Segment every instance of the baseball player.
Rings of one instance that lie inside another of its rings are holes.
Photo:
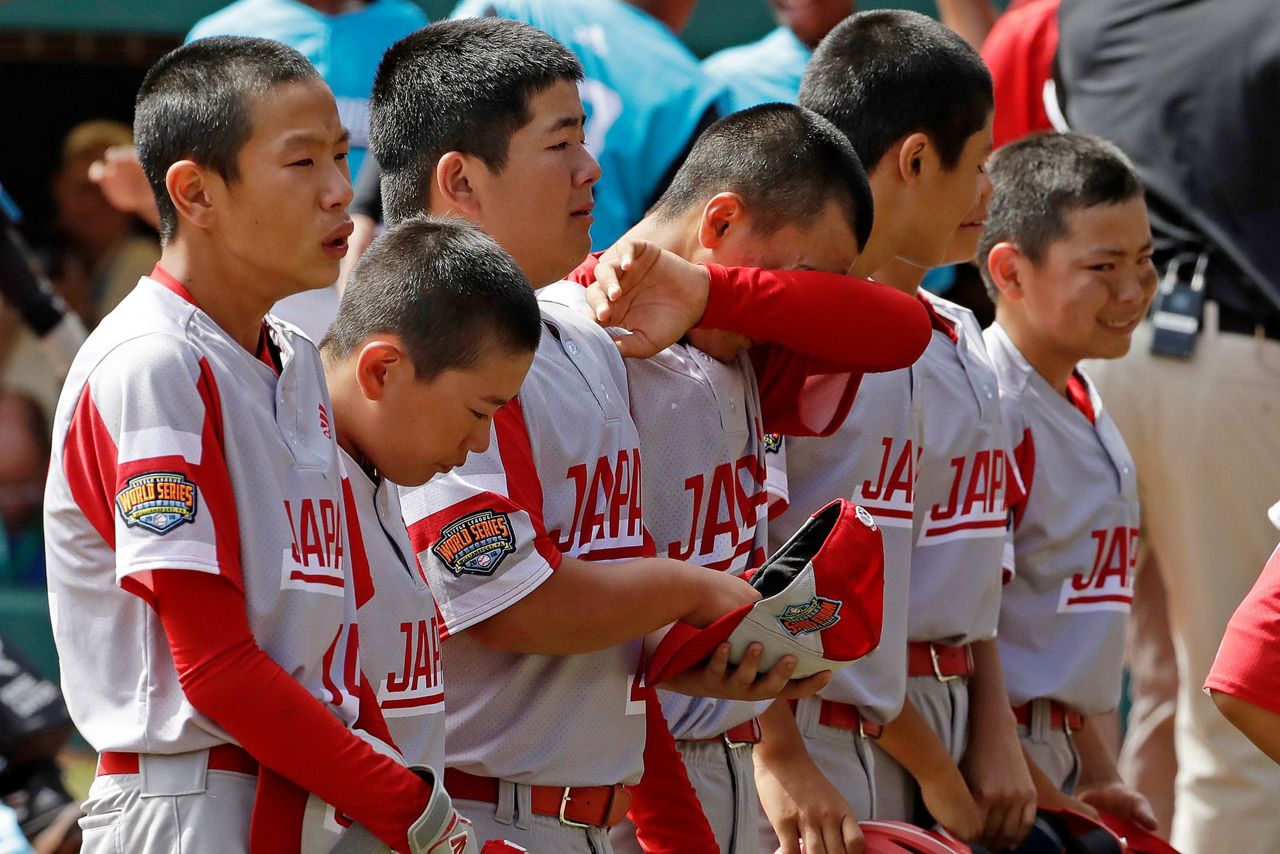
[[[1157,286],[1142,185],[1128,159],[1112,144],[1076,133],[1033,136],[1002,148],[990,166],[994,194],[978,257],[998,315],[985,337],[999,377],[1002,409],[1015,441],[1022,490],[1012,508],[1014,524],[1013,548],[998,621],[1000,655],[1024,750],[1047,782],[1041,805],[1099,808],[1154,831],[1155,820],[1144,797],[1124,786],[1092,718],[1113,712],[1119,700],[1126,625],[1137,562],[1138,502],[1133,462],[1119,433],[1078,361],[1085,358],[1119,358],[1128,350],[1130,334],[1146,313]]]
[[[766,736],[757,751],[757,781],[766,810],[784,845],[792,845],[796,827],[812,823],[813,803],[832,803],[831,793],[791,795],[773,766],[803,761],[797,724],[809,751],[855,815],[895,819],[914,818],[914,798],[901,774],[892,778],[885,767],[897,764],[874,746],[883,726],[897,720],[888,738],[906,759],[934,818],[963,837],[980,835],[981,815],[956,764],[963,750],[967,642],[994,634],[1004,536],[1004,452],[995,381],[975,323],[962,309],[928,298],[936,329],[924,358],[910,370],[864,378],[853,414],[830,439],[787,441],[786,454],[789,508],[771,528],[771,538],[783,539],[795,528],[805,508],[837,496],[849,496],[872,511],[885,534],[885,631],[879,651],[841,672],[817,699],[799,702],[794,719],[777,703],[762,719]],[[837,27],[817,49],[801,88],[801,102],[827,116],[849,136],[868,170],[878,215],[865,258],[876,276],[914,294],[922,271],[957,254],[951,240],[967,241],[971,254],[981,219],[984,160],[990,148],[991,93],[989,76],[970,47],[935,21],[907,12],[874,12],[857,15]],[[1002,752],[1021,762],[1010,716]],[[983,780],[1007,780],[1008,769],[979,771]],[[914,704],[936,719],[936,733]]]
[[[870,284],[848,289],[833,277],[794,294],[810,304],[788,308],[782,291],[757,317],[753,337],[759,343],[749,358],[743,338],[699,328],[652,358],[626,360],[631,406],[644,454],[645,521],[661,555],[736,574],[763,562],[766,540],[764,431],[778,424],[800,432],[794,413],[805,410],[813,432],[828,432],[846,413],[862,369],[887,369],[912,362],[928,340],[927,322],[917,302],[886,287]],[[743,111],[716,123],[699,138],[662,198],[622,242],[645,241],[694,262],[847,272],[871,229],[871,201],[865,175],[846,139],[826,121],[802,108],[774,104]],[[750,754],[759,732],[753,717],[762,707],[662,690],[663,710],[721,852],[756,852],[758,813]],[[622,825],[612,833],[615,850],[638,850],[632,829]],[[806,376],[830,375],[828,393],[804,395]],[[596,282],[597,261],[593,255],[572,277],[584,283]],[[837,387],[837,366],[845,366],[845,387]],[[749,270],[725,270],[722,275],[745,278]],[[754,285],[739,281],[737,289],[750,293]],[[763,343],[787,340],[788,347]]]
[[[417,553],[440,605],[450,703],[446,783],[482,837],[504,837],[534,850],[609,851],[607,830],[627,813],[625,785],[639,779],[646,722],[641,637],[679,618],[700,626],[759,596],[743,580],[676,561],[655,559],[643,525],[639,439],[628,407],[625,369],[614,341],[588,318],[582,286],[568,282],[541,289],[544,336],[519,398],[494,413],[490,448],[423,487],[402,492],[403,511]],[[583,145],[579,63],[564,46],[532,27],[504,19],[486,18],[435,24],[396,44],[382,61],[372,100],[372,144],[383,170],[384,206],[390,222],[421,210],[460,213],[489,232],[512,256],[534,286],[555,282],[582,260],[589,247],[591,188],[600,170]],[[794,658],[736,695],[743,700],[777,695],[795,666]],[[683,299],[694,323],[706,307],[705,273],[697,272],[704,292]]]
[[[263,313],[280,297],[332,282],[349,232],[346,139],[330,92],[303,57],[280,44],[258,39],[218,38],[192,43],[165,56],[150,70],[138,94],[136,127],[140,157],[157,196],[164,247],[161,263],[95,330],[75,360],[60,402],[45,510],[51,612],[69,708],[81,732],[101,754],[82,823],[86,851],[199,851],[300,850],[294,811],[308,791],[352,817],[396,851],[429,850],[437,841],[420,835],[429,802],[440,803],[430,784],[350,731],[359,708],[370,720],[371,737],[382,731],[365,682],[332,672],[329,658],[343,623],[347,589],[341,470],[319,355],[308,339]]]
[[[524,22],[552,35],[572,51],[582,65],[585,76],[578,87],[586,117],[586,146],[603,168],[595,187],[593,246],[605,250],[642,217],[669,181],[698,135],[719,116],[730,112],[723,86],[701,73],[697,59],[677,36],[696,4],[685,0],[462,0],[451,14],[455,18],[495,15]]]

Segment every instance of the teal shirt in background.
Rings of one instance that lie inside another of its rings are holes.
[[[640,220],[690,146],[697,132],[713,117],[730,111],[723,87],[705,77],[695,56],[667,26],[622,0],[463,0],[453,12],[455,18],[495,15],[525,22],[545,31],[566,45],[582,63],[586,79],[580,87],[586,118],[587,145],[602,166],[602,177],[595,187],[595,223],[592,229],[593,248],[605,249]]]
[[[324,14],[296,0],[239,0],[197,22],[188,34],[186,41],[217,35],[236,35],[269,38],[285,43],[302,53],[317,69],[334,93],[343,125],[351,132],[350,171],[353,179],[357,175],[368,144],[369,122],[369,98],[378,64],[387,48],[403,37],[430,23],[421,8],[408,0],[375,0],[361,9],[337,15]]]
[[[734,111],[766,103],[778,102],[791,103],[797,102],[802,76],[812,52],[788,27],[778,27],[762,39],[748,44],[727,48],[709,56],[702,64],[704,73],[728,87]]]

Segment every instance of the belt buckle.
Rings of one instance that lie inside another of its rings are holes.
[[[954,681],[961,677],[958,675],[945,675],[941,672],[941,668],[936,646],[931,641],[929,644],[929,651],[935,676],[937,680],[944,683]]]
[[[558,817],[559,823],[563,826],[578,829],[589,829],[599,826],[605,826],[603,822],[599,825],[571,820],[566,815],[566,810],[571,800],[572,787],[566,786],[563,790]],[[611,813],[618,787],[610,787],[610,794],[603,815],[606,824]]]
[[[729,749],[734,750],[751,746],[756,742],[740,741],[736,741],[730,740],[727,731],[723,737],[725,744]],[[759,724],[753,722],[753,729],[755,730],[758,741]]]

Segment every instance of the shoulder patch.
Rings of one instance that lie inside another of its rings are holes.
[[[122,518],[128,527],[140,527],[160,535],[166,534],[183,523],[194,522],[196,516],[198,487],[181,473],[171,472],[154,472],[132,477],[117,494],[115,501]]]
[[[765,453],[772,453],[776,454],[780,451],[782,444],[782,438],[781,434],[775,433],[767,433],[763,435],[763,445]]]
[[[815,595],[808,603],[788,606],[776,618],[784,630],[793,637],[818,632],[834,625],[840,621],[839,612],[843,604],[839,601]]]
[[[431,551],[458,577],[467,574],[489,576],[495,572],[506,555],[515,551],[514,536],[508,514],[486,509],[465,516],[445,526]]]

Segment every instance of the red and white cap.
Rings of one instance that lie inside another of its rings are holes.
[[[751,643],[762,643],[761,673],[773,667],[785,654],[797,657],[797,666],[792,678],[802,678],[826,670],[836,670],[871,652],[879,643],[883,613],[883,547],[881,534],[871,515],[863,508],[840,498],[813,514],[797,532],[760,567],[746,576],[763,598],[733,611],[702,630],[677,622],[662,639],[649,662],[646,681],[654,686],[706,660],[725,640],[731,644],[730,663],[738,663]]]
[[[903,822],[880,820],[858,822],[864,838],[864,854],[971,854],[971,848],[951,837],[938,834]]]
[[[1175,848],[1151,832],[1143,829],[1126,820],[1099,810],[1101,823],[1125,844],[1125,850],[1140,854],[1180,854]]]

